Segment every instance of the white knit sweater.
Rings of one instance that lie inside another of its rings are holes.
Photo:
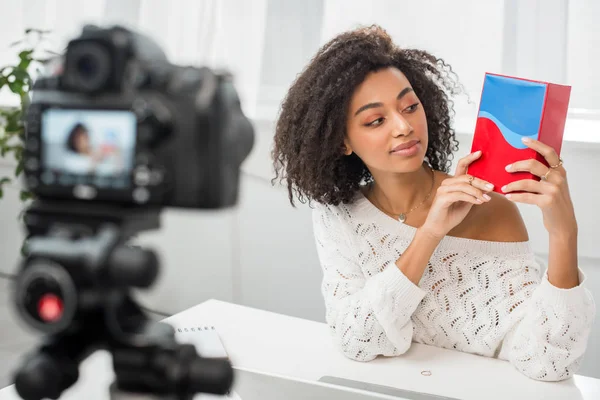
[[[417,287],[396,267],[395,262],[410,244],[417,229],[390,218],[373,205],[360,193],[352,204],[335,206],[314,205],[313,226],[319,256],[324,275],[322,290],[326,305],[326,319],[343,353],[354,360],[369,361],[378,356],[397,356],[407,351],[412,341],[511,361],[517,369],[530,378],[551,381],[566,379],[577,371],[583,357],[595,312],[595,305],[591,294],[585,287],[585,275],[579,270],[580,286],[566,290],[553,286],[534,258],[529,242],[490,242],[446,236],[436,249]]]

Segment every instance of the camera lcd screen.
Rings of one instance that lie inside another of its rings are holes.
[[[42,182],[47,185],[71,186],[78,184],[85,184],[108,189],[125,189],[131,187],[131,175],[135,153],[137,123],[135,115],[129,110],[85,110],[63,109],[46,109],[42,116],[42,159],[43,171],[40,177]]]

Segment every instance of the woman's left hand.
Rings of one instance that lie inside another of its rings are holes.
[[[544,225],[551,236],[577,235],[577,224],[568,186],[566,171],[561,160],[553,148],[537,140],[529,139],[523,141],[525,145],[541,154],[551,167],[550,168],[535,159],[522,160],[507,166],[506,171],[512,172],[526,171],[540,177],[540,181],[529,179],[519,180],[506,185],[501,189],[511,201],[536,205],[542,209]],[[509,193],[514,191],[522,191],[525,193]]]

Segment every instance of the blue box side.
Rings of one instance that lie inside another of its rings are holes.
[[[496,75],[486,74],[480,104],[478,118],[487,118],[494,122],[505,138],[515,148],[526,148],[521,139],[524,135],[534,139],[538,138],[547,90],[547,85],[543,83]]]

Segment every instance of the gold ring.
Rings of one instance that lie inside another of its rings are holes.
[[[562,158],[559,157],[559,163],[555,165],[551,165],[550,168],[553,169],[557,168],[563,165],[563,161]]]
[[[542,176],[541,179],[542,180],[546,181],[548,177],[548,176],[552,171],[552,169],[550,169],[545,173],[546,174]]]
[[[471,186],[474,179],[474,176],[469,176],[468,182]]]

